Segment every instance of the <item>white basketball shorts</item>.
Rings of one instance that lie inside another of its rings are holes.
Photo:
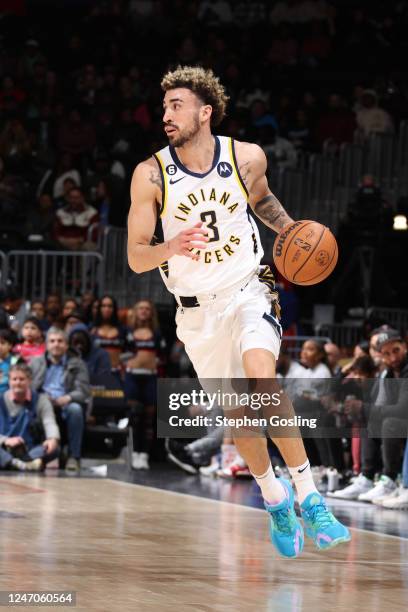
[[[184,343],[186,351],[196,371],[198,378],[246,378],[241,357],[247,350],[258,348],[271,351],[277,360],[279,354],[282,331],[281,326],[272,307],[272,294],[268,286],[261,282],[255,273],[226,294],[197,296],[199,306],[186,308],[179,305],[176,316],[177,336]]]

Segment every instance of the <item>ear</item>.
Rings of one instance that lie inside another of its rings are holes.
[[[203,123],[207,122],[211,119],[212,111],[212,106],[210,105],[204,105],[200,107],[200,114],[199,112],[200,118],[200,122]]]

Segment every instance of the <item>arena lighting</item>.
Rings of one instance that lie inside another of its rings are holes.
[[[393,229],[396,230],[400,231],[402,230],[406,231],[408,228],[407,222],[407,218],[406,216],[401,214],[398,214],[394,216],[393,225]]]

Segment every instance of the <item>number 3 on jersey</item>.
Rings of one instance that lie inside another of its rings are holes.
[[[213,235],[208,242],[213,242],[219,240],[219,233],[218,229],[216,225],[216,216],[215,211],[206,211],[201,213],[200,217],[202,221],[206,224],[208,229],[212,230]],[[209,223],[208,221],[209,218]]]

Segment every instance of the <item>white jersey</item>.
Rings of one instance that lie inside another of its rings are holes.
[[[215,136],[215,150],[213,162],[210,170],[203,174],[194,173],[186,168],[179,159],[174,147],[168,146],[154,155],[159,165],[162,177],[163,193],[161,216],[164,240],[171,239],[184,229],[190,228],[200,221],[207,227],[210,239],[205,250],[193,249],[199,256],[198,262],[184,256],[175,255],[159,267],[162,277],[169,291],[177,295],[188,296],[215,292],[233,285],[256,271],[263,254],[258,229],[248,211],[247,190],[240,176],[235,155],[233,138],[220,136]]]

